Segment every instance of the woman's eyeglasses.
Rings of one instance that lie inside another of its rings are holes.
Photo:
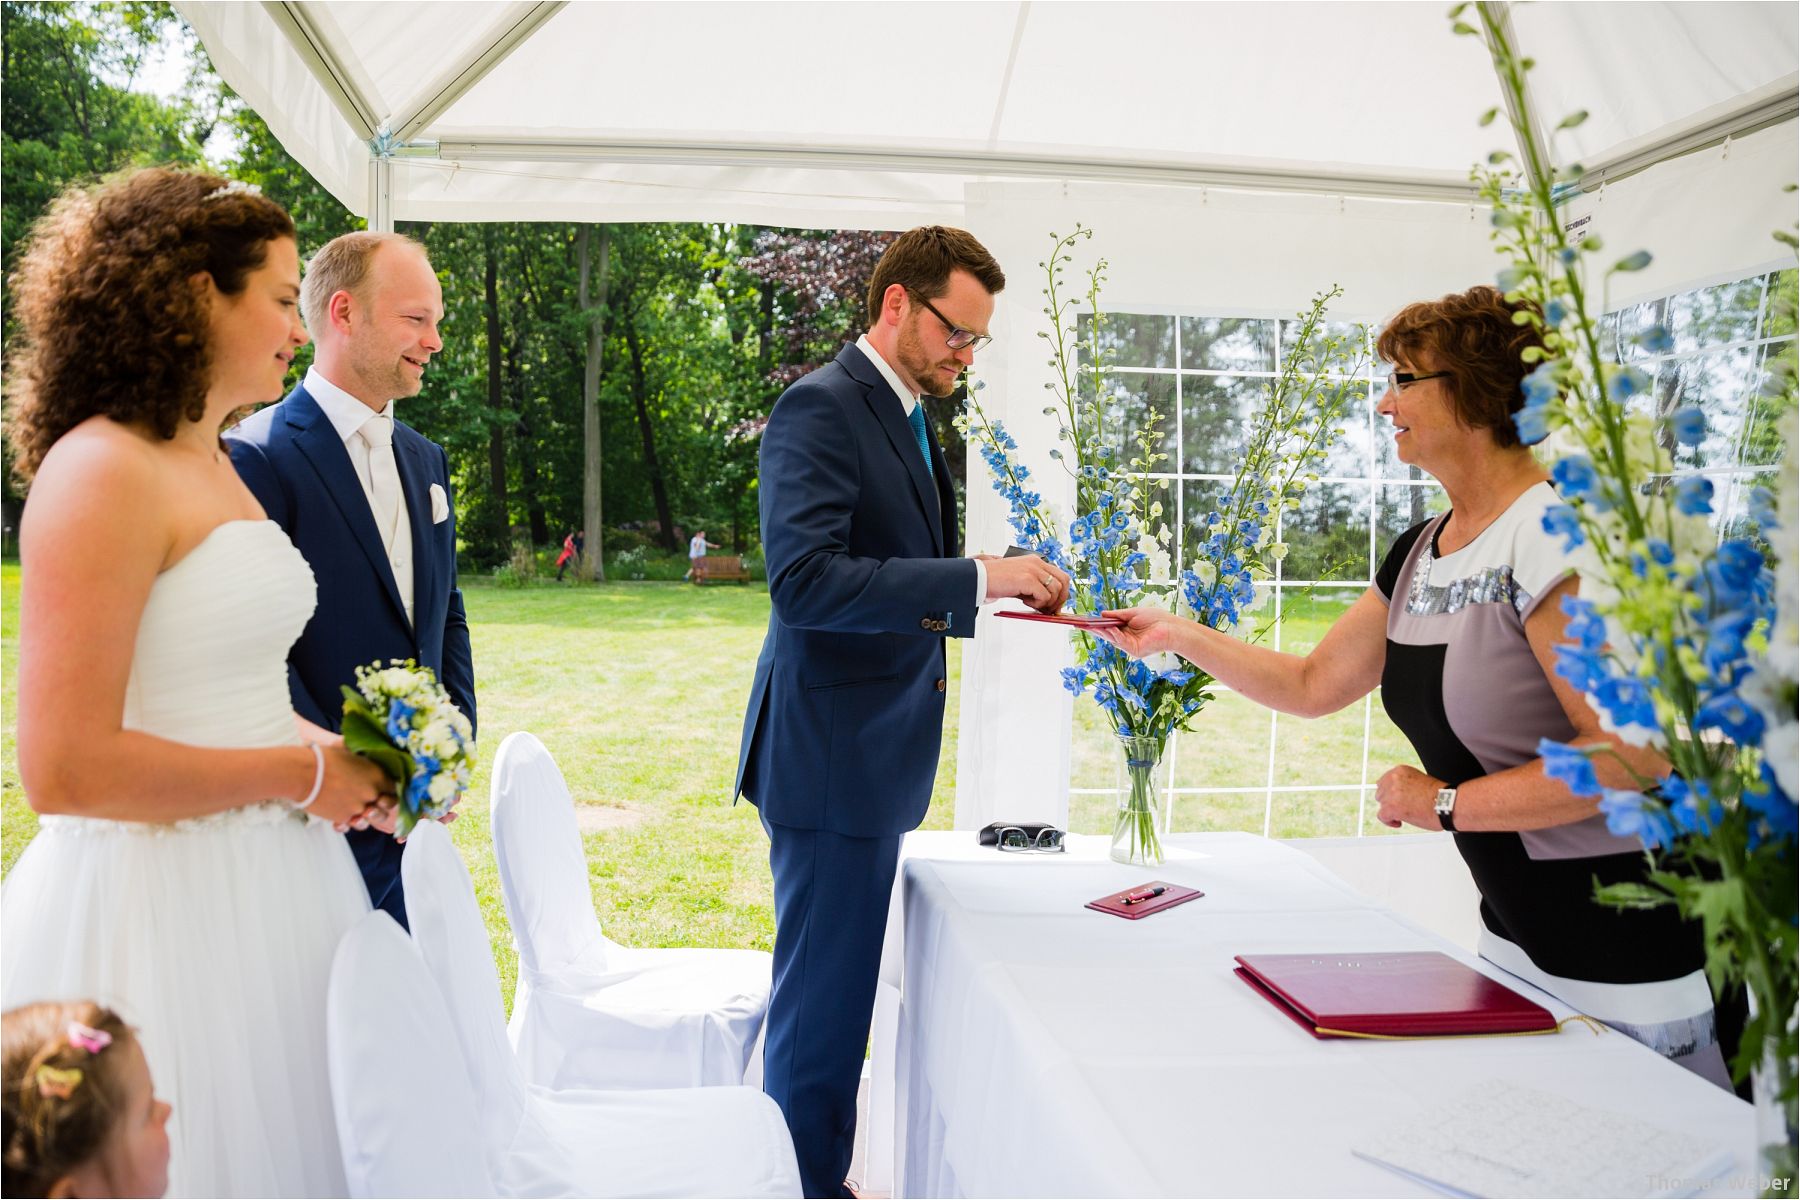
[[[1390,390],[1400,391],[1416,383],[1433,379],[1449,377],[1452,373],[1445,371],[1417,374],[1400,371],[1393,371],[1387,377],[1387,383]]]

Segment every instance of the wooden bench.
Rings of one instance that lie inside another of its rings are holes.
[[[710,582],[729,581],[749,583],[752,576],[744,569],[740,556],[707,555],[695,562],[693,581],[697,586]]]

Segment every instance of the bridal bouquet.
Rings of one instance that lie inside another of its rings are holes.
[[[1191,540],[1170,528],[1181,523],[1161,498],[1170,486],[1160,414],[1120,413],[1108,377],[1107,320],[1098,302],[1107,263],[1102,259],[1085,272],[1085,330],[1073,322],[1077,300],[1065,292],[1065,267],[1078,240],[1091,239],[1093,231],[1078,226],[1074,234],[1058,237],[1045,269],[1050,330],[1037,335],[1049,343],[1057,376],[1047,387],[1055,400],[1043,413],[1059,418],[1058,445],[1048,453],[1074,481],[1076,515],[1064,532],[1017,453],[1018,443],[979,404],[980,381],[972,381],[958,427],[985,459],[1020,545],[1069,572],[1073,582],[1070,604],[1083,614],[1154,603],[1222,630],[1235,630],[1244,614],[1259,607],[1287,546],[1278,538],[1282,514],[1297,511],[1356,385],[1327,380],[1327,371],[1358,377],[1363,371],[1362,331],[1345,336],[1326,334],[1323,313],[1340,288],[1322,293],[1299,319],[1268,398],[1241,430],[1245,452],[1234,479],[1215,496],[1210,510],[1186,514]],[[1081,661],[1063,672],[1064,685],[1077,696],[1089,690],[1115,727],[1124,765],[1111,854],[1121,862],[1160,862],[1156,773],[1168,740],[1212,700],[1212,677],[1177,661],[1141,662],[1086,632],[1075,634]]]
[[[1544,769],[1580,795],[1593,795],[1614,834],[1637,837],[1657,861],[1649,883],[1599,888],[1601,901],[1631,908],[1673,904],[1705,929],[1708,974],[1714,984],[1742,983],[1755,1004],[1734,1069],[1756,1075],[1764,1179],[1792,1177],[1795,1158],[1797,935],[1796,685],[1796,514],[1791,493],[1781,513],[1766,490],[1751,491],[1748,521],[1732,521],[1715,535],[1713,483],[1703,475],[1676,475],[1671,451],[1704,440],[1708,416],[1692,405],[1655,413],[1649,377],[1604,348],[1586,264],[1611,262],[1607,275],[1641,270],[1651,259],[1643,249],[1616,259],[1593,236],[1571,243],[1558,204],[1563,184],[1580,177],[1579,166],[1558,172],[1537,140],[1525,77],[1532,60],[1518,56],[1490,6],[1459,6],[1452,14],[1458,34],[1484,36],[1509,99],[1523,159],[1498,150],[1477,178],[1493,207],[1494,238],[1510,262],[1499,281],[1510,297],[1533,301],[1545,349],[1524,352],[1535,363],[1516,424],[1524,442],[1542,442],[1564,504],[1546,512],[1545,530],[1566,540],[1580,576],[1579,596],[1563,600],[1571,642],[1558,647],[1557,673],[1584,692],[1605,726],[1630,744],[1654,747],[1675,769],[1665,779],[1636,778],[1631,788],[1603,788],[1589,759],[1607,749],[1542,742]],[[1791,410],[1795,400],[1794,346],[1770,362],[1764,400]],[[1669,331],[1654,326],[1636,336],[1644,349],[1662,353],[1672,345]],[[1793,314],[1792,274],[1775,306]],[[1556,128],[1573,128],[1586,117],[1576,112]],[[1778,553],[1783,586],[1768,563]],[[1783,474],[1792,492],[1792,462]]]
[[[341,729],[345,747],[378,763],[397,784],[398,796],[395,836],[405,838],[420,820],[435,819],[448,813],[469,783],[473,757],[470,723],[451,700],[432,670],[411,660],[392,660],[385,666],[378,662],[356,670],[356,687],[343,686],[344,705]]]

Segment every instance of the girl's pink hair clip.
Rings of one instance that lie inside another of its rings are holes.
[[[97,1054],[112,1044],[113,1037],[110,1033],[92,1028],[81,1023],[71,1021],[67,1029],[67,1035],[70,1045],[91,1054]]]

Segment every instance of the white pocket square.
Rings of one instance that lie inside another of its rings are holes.
[[[429,487],[429,492],[433,524],[441,523],[448,519],[450,512],[447,496],[444,489],[440,484],[432,483]]]

